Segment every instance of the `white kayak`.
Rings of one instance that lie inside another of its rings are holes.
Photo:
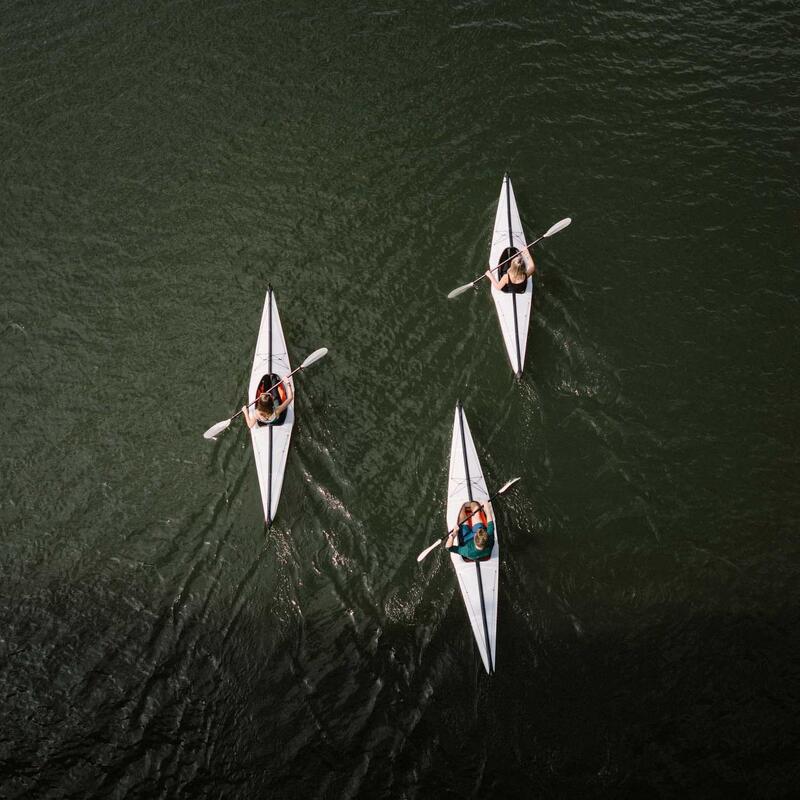
[[[270,526],[275,517],[282,487],[292,429],[294,422],[294,403],[290,403],[287,409],[275,423],[255,426],[251,429],[251,435],[266,524]],[[267,376],[262,390],[267,389],[292,371],[273,290],[270,285],[267,291],[249,384],[248,402],[254,402],[263,379]],[[293,380],[290,376],[287,381],[294,391]],[[269,376],[276,376],[271,382]]]
[[[519,378],[523,370],[533,294],[533,280],[529,277],[526,282],[525,291],[521,293],[499,291],[492,286],[491,290],[508,356],[515,374]],[[494,227],[490,251],[490,267],[494,266],[525,246],[526,242],[510,178],[507,173],[503,179]],[[509,265],[505,265],[494,277],[500,278]]]
[[[489,560],[480,561],[467,561],[460,554],[450,553],[474,636],[487,673],[494,674],[496,659],[496,639],[499,575],[499,540],[495,521],[495,539]],[[460,400],[456,406],[450,456],[446,518],[448,531],[457,526],[459,512],[464,502],[474,500],[482,503],[490,499],[467,421]]]

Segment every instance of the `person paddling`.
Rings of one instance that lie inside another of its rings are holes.
[[[490,266],[485,273],[496,290],[512,293],[525,293],[527,278],[535,274],[535,264],[528,247],[526,247],[512,259],[508,268],[504,275],[497,280],[494,276],[494,272]]]
[[[293,392],[290,384],[282,379],[281,382],[285,389],[286,398],[281,403],[277,404],[275,399],[271,393],[265,392],[259,395],[254,407],[254,412],[252,415],[246,405],[242,407],[243,418],[249,429],[259,423],[264,424],[269,424],[276,421],[293,400]]]
[[[469,501],[463,504],[458,517],[458,529],[450,534],[445,544],[446,549],[459,554],[469,560],[479,560],[489,556],[494,545],[494,526],[493,515],[490,502],[484,506],[483,513],[479,513],[480,504],[474,501]]]

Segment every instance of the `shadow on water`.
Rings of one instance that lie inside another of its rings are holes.
[[[770,796],[789,794],[796,781],[797,724],[786,694],[800,691],[800,677],[789,649],[800,614],[791,606],[768,613],[709,613],[667,604],[642,607],[622,625],[594,620],[586,609],[577,611],[543,577],[524,587],[527,597],[515,589],[515,560],[504,563],[498,638],[498,673],[491,680],[483,672],[450,571],[435,570],[411,618],[398,620],[389,603],[373,617],[332,603],[330,592],[306,579],[307,603],[302,611],[280,597],[251,592],[243,606],[234,587],[219,590],[211,605],[199,595],[155,604],[123,572],[80,583],[59,582],[4,600],[2,778],[3,797],[387,797],[484,797],[685,795],[712,797],[763,790]],[[281,544],[269,541],[256,556],[253,569],[271,571]]]

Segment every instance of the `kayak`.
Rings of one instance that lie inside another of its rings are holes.
[[[499,575],[499,540],[495,521],[495,540],[489,559],[480,561],[468,561],[455,552],[450,554],[474,636],[487,674],[494,674],[496,659],[496,639]],[[446,518],[448,531],[457,526],[459,512],[464,502],[474,500],[483,503],[490,498],[462,404],[459,400],[455,409],[454,424],[450,456]]]
[[[533,281],[528,277],[524,293],[518,293],[499,291],[492,286],[491,290],[510,363],[518,378],[523,370],[533,294]],[[490,266],[493,267],[515,253],[524,248],[526,242],[510,178],[507,172],[504,176],[495,220],[490,252]],[[510,265],[505,264],[495,276],[498,280]]]
[[[268,528],[274,520],[282,487],[294,417],[294,403],[290,403],[288,407],[274,423],[257,425],[250,429],[266,524]],[[292,371],[273,290],[270,284],[267,290],[249,385],[248,402],[253,403],[260,392],[268,389]],[[293,381],[290,376],[286,382],[293,388]],[[278,394],[277,400],[282,399],[282,395]]]

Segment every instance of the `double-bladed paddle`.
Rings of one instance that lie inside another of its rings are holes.
[[[477,513],[489,503],[499,496],[505,493],[510,487],[521,479],[519,476],[510,480],[505,484],[477,509],[465,517],[464,522],[472,516]],[[417,560],[419,562],[426,558],[429,553],[438,546],[447,540],[450,534],[458,530],[458,526],[449,532],[442,538],[438,539],[432,544],[418,555]]]
[[[571,224],[571,218],[567,217],[554,224],[550,229],[541,236],[527,245],[522,249],[528,249],[543,239],[552,236]],[[452,299],[458,296],[477,284],[482,279],[487,276],[485,273],[474,280],[451,291],[447,296],[448,299]],[[515,258],[518,253],[514,254],[491,269],[492,272]]]
[[[327,354],[328,349],[324,347],[313,352],[304,360],[300,366],[295,369],[264,393],[267,393],[278,386],[282,381],[299,371],[303,370],[323,358]],[[217,423],[203,433],[205,439],[213,439],[229,427],[233,419],[242,414],[241,409],[230,418]],[[256,402],[258,398],[252,402],[248,404],[248,408]]]

